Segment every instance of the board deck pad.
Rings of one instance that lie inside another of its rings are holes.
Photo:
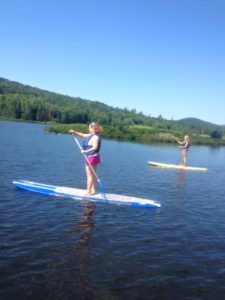
[[[186,170],[201,171],[205,171],[209,170],[207,168],[197,167],[187,166],[171,164],[162,163],[156,162],[148,161],[148,165],[149,164],[154,167],[169,168],[179,169]]]
[[[133,206],[150,207],[161,207],[160,202],[152,200],[139,198],[137,197],[121,195],[112,194],[108,194],[102,195],[104,194],[99,193],[89,196],[84,195],[85,191],[81,189],[79,189],[68,187],[62,187],[58,186],[39,183],[31,181],[21,180],[16,180],[12,182],[18,188],[38,193],[47,195],[51,195],[72,198],[78,200],[86,200],[90,201],[99,202],[119,204],[124,204]]]

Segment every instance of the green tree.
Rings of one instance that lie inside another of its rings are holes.
[[[221,131],[219,130],[214,130],[213,132],[212,130],[211,137],[211,138],[216,139],[221,139],[223,135]]]

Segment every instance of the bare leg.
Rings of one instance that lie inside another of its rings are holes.
[[[185,167],[186,159],[186,151],[182,151],[181,156],[181,165],[184,165]]]
[[[87,189],[86,194],[88,195],[97,193],[96,192],[96,180],[95,176],[93,172],[89,166],[86,166],[85,169],[86,169],[87,183]],[[94,165],[93,167],[94,171],[96,168]]]
[[[94,173],[92,171],[93,183],[91,189],[91,193],[94,194],[96,193],[97,180]],[[94,171],[96,171],[96,166],[93,166]]]

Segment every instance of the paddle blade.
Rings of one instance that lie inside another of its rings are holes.
[[[99,188],[101,193],[106,200],[106,196],[104,187],[101,181],[99,180],[101,179],[96,180],[98,181]]]

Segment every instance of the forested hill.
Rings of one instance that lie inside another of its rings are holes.
[[[12,117],[18,119],[47,122],[48,121],[54,121],[60,123],[84,123],[88,122],[90,117],[92,118],[99,117],[94,115],[98,112],[100,114],[109,108],[107,106],[99,102],[82,99],[78,97],[71,97],[43,90],[38,88],[32,87],[15,82],[0,78],[0,99],[1,111],[0,109],[1,116],[8,117]],[[89,116],[91,111],[93,116]]]
[[[90,121],[97,121],[103,125],[105,129],[104,133],[105,137],[139,141],[144,142],[174,142],[174,135],[181,136],[186,133],[194,135],[192,140],[201,143],[208,143],[210,135],[212,134],[212,130],[216,128],[208,127],[195,126],[187,124],[187,122],[167,120],[161,117],[155,118],[147,116],[142,113],[137,113],[135,109],[131,110],[126,109],[114,108],[97,101],[88,100],[77,97],[72,97],[47,91],[34,87],[29,86],[2,78],[0,78],[0,117],[5,118],[41,122],[53,122],[56,124],[77,124],[86,126]],[[67,131],[68,127],[63,125],[49,129],[55,131]],[[218,136],[216,133],[216,138],[222,139],[225,129],[220,127]],[[222,144],[220,139],[219,144]]]
[[[204,129],[208,129],[210,128],[214,129],[218,127],[218,125],[205,121],[195,118],[185,118],[178,121],[181,122],[184,124],[192,127],[196,127]],[[221,127],[223,127],[222,125]]]
[[[176,122],[164,120],[163,118],[152,118],[141,113],[137,113],[135,109],[133,110],[114,108],[97,101],[92,101],[76,97],[71,97],[46,91],[33,87],[28,86],[2,78],[0,78],[0,94],[1,116],[5,117],[9,117],[26,120],[39,121],[53,121],[66,124],[71,123],[79,123],[86,124],[94,120],[98,120],[101,124],[115,126],[140,125],[152,126],[160,128],[169,128],[174,125],[175,127]]]

